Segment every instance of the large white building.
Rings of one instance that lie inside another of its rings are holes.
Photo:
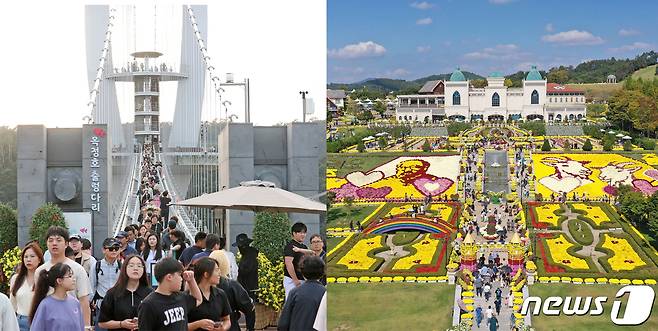
[[[548,84],[534,66],[522,82],[522,88],[510,88],[504,85],[505,77],[499,73],[493,73],[487,77],[487,86],[483,88],[473,88],[460,70],[455,70],[447,82],[437,81],[428,82],[417,95],[398,95],[398,106],[396,110],[396,117],[398,121],[407,121],[428,122],[446,119],[462,121],[519,119],[528,120],[540,119],[545,121],[570,120],[584,119],[586,110],[584,92],[574,90],[555,84]]]

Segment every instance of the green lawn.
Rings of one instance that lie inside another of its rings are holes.
[[[344,240],[347,238],[341,237],[328,237],[327,240],[327,250],[330,251]]]
[[[652,80],[655,76],[656,78],[656,68],[658,65],[652,65],[647,67],[640,69],[636,71],[632,74],[632,78],[635,79],[641,78],[644,80]]]
[[[351,208],[351,215],[347,206],[332,206],[329,211],[327,217],[327,227],[333,228],[336,227],[349,227],[350,220],[353,220],[353,225],[355,228],[357,219],[365,228],[364,219],[370,214],[380,205],[376,204],[371,205],[353,205]]]
[[[612,94],[623,87],[621,83],[612,84],[602,83],[590,83],[588,84],[566,84],[567,87],[580,90],[584,90],[586,98],[596,98],[594,99],[603,98],[608,99]]]
[[[566,316],[562,313],[561,316],[549,316],[541,315],[532,317],[532,326],[538,331],[568,330],[571,331],[589,330],[603,331],[624,329],[633,330],[658,330],[658,306],[654,300],[652,313],[647,321],[640,326],[634,327],[623,327],[614,325],[610,318],[614,296],[620,287],[616,285],[587,285],[565,284],[535,284],[530,287],[530,295],[544,298],[550,296],[592,297],[603,296],[610,298],[604,305],[604,313],[598,316]],[[622,312],[628,296],[622,299]],[[655,292],[657,287],[653,286]],[[593,302],[591,307],[594,307]]]
[[[452,320],[452,311],[455,286],[441,283],[379,283],[377,284],[328,284],[328,330],[445,330],[451,326]]]

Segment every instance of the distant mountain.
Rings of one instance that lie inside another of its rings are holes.
[[[350,92],[353,89],[360,89],[365,88],[371,91],[383,93],[393,92],[404,93],[411,92],[415,93],[420,89],[425,82],[432,80],[446,80],[450,77],[451,73],[432,75],[414,80],[410,81],[398,79],[380,78],[373,78],[354,83],[331,83],[327,85],[327,88],[332,89],[342,89]],[[467,71],[462,71],[466,78],[470,80],[477,79],[483,79],[484,77],[478,75]]]

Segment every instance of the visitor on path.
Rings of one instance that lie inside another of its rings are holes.
[[[297,222],[291,228],[292,238],[284,248],[284,263],[285,263],[283,284],[286,298],[292,289],[299,286],[304,282],[300,264],[302,258],[304,254],[300,252],[294,252],[293,247],[308,249],[308,247],[303,243],[306,235],[307,229],[306,225],[300,222]]]
[[[107,329],[134,330],[138,327],[137,323],[138,309],[141,303],[153,290],[149,285],[145,271],[146,267],[146,263],[141,256],[135,255],[125,260],[121,268],[118,280],[115,285],[106,292],[100,312],[97,326]]]
[[[495,299],[500,301],[502,296],[502,292],[501,288],[498,287],[495,292],[496,297],[497,298]]]
[[[72,272],[72,276],[75,277],[74,288],[69,290],[71,295],[78,300],[84,322],[84,327],[91,326],[91,314],[89,298],[91,293],[89,277],[83,267],[73,260],[68,259],[65,255],[65,248],[68,247],[69,233],[65,228],[57,226],[51,226],[46,233],[47,248],[51,253],[51,260],[38,267],[35,271],[36,278],[40,279],[41,274],[49,270],[56,264],[63,263],[69,266]],[[56,280],[59,284],[58,278],[49,278],[48,284],[55,284]],[[35,288],[35,297],[39,294]],[[60,300],[66,300],[61,295]],[[58,276],[63,277],[64,273]],[[73,305],[69,302],[68,305]],[[43,299],[45,295],[40,298]]]
[[[186,268],[190,263],[194,255],[201,252],[205,249],[205,242],[207,235],[205,232],[198,232],[195,236],[195,241],[194,245],[187,247],[181,254],[179,260]]]
[[[96,259],[88,253],[86,253],[82,250],[83,245],[82,244],[82,237],[78,234],[72,234],[69,239],[69,247],[71,247],[74,253],[74,257],[75,261],[83,267],[87,273],[88,276],[91,271],[92,267],[96,264]]]
[[[162,259],[165,255],[165,254],[160,245],[159,235],[152,233],[147,236],[147,248],[142,252],[142,256],[146,262],[146,271],[148,279],[151,279],[151,272],[152,268],[151,265],[153,265]]]
[[[114,286],[118,280],[121,268],[121,263],[119,260],[119,254],[120,244],[114,238],[106,238],[103,242],[103,250],[104,258],[98,261],[90,274],[91,288],[93,294],[92,305],[95,309],[94,320],[96,325],[100,314],[103,300],[108,290]],[[96,330],[101,331],[105,329],[96,326]]]
[[[479,306],[475,309],[476,317],[476,322],[478,329],[480,326],[482,321],[484,316],[483,317],[483,312],[481,307]]]
[[[193,264],[200,259],[204,257],[209,257],[211,254],[213,252],[220,249],[220,244],[221,240],[219,236],[215,234],[207,234],[205,241],[205,248],[203,251],[196,254],[192,257],[191,262]]]
[[[132,255],[138,255],[138,253],[136,249],[129,246],[128,243],[128,232],[124,231],[120,231],[116,234],[115,238],[120,244],[119,255],[119,259],[122,260]]]
[[[255,315],[255,307],[252,300],[246,290],[238,281],[228,278],[230,263],[225,253],[225,250],[215,250],[210,254],[210,258],[216,261],[219,267],[219,271],[221,276],[218,287],[224,291],[227,295],[232,312],[230,317],[231,321],[231,331],[240,331],[239,322],[241,314],[245,314],[245,319],[247,330],[254,330],[256,316]]]
[[[483,292],[483,283],[482,278],[478,275],[479,276],[475,279],[474,283],[476,291],[476,295],[479,297],[481,297]]]
[[[203,300],[200,290],[194,278],[194,273],[191,271],[183,271],[183,267],[180,262],[172,258],[164,258],[155,265],[154,269],[155,277],[158,283],[157,289],[146,297],[142,302],[139,308],[138,317],[138,330],[187,330],[189,312],[195,307],[199,306]],[[179,292],[183,284],[184,279],[189,287],[190,294]]]
[[[241,257],[238,267],[238,275],[237,280],[247,291],[252,299],[256,301],[257,297],[258,283],[258,262],[257,258],[259,250],[249,245],[253,240],[249,238],[247,234],[241,233],[236,236],[236,241],[232,245],[233,247],[237,247],[240,253]]]
[[[169,233],[169,237],[171,240],[171,245],[169,251],[170,256],[177,260],[179,259],[183,251],[186,247],[185,241],[185,236],[182,231],[178,230],[174,230]]]
[[[509,308],[512,308],[513,306],[514,296],[512,291],[510,291],[509,295],[507,300],[509,301],[507,303]]]
[[[190,310],[188,330],[219,330],[224,331],[229,330],[232,324],[230,318],[231,309],[226,292],[216,287],[220,281],[220,269],[217,261],[207,257],[201,259],[194,264],[194,275],[202,295],[202,303]]]
[[[19,331],[19,325],[11,303],[10,300],[4,293],[0,292],[0,330],[7,331]]]
[[[496,314],[500,314],[501,307],[502,303],[500,298],[497,298],[494,302],[496,310]]]
[[[491,285],[488,283],[486,283],[484,287],[484,293],[486,302],[487,300],[488,302],[491,296]]]
[[[490,304],[487,309],[485,311],[485,316],[487,319],[487,321],[492,318],[493,314],[493,310]]]
[[[497,319],[496,315],[493,315],[488,321],[489,330],[492,331],[497,331],[499,326],[499,323]]]
[[[34,295],[35,275],[35,270],[44,263],[43,259],[42,250],[35,241],[26,245],[21,252],[21,262],[16,273],[10,278],[10,301],[13,307],[13,311],[16,315],[18,322],[18,326],[21,331],[25,331],[29,330],[28,316]],[[1,326],[0,330],[5,330]]]
[[[30,330],[35,331],[58,331],[81,330],[89,330],[93,327],[85,326],[84,316],[85,311],[81,306],[81,302],[66,292],[76,291],[76,286],[74,278],[79,278],[74,273],[72,266],[67,262],[59,262],[45,269],[40,270],[37,274],[34,299],[30,311]],[[60,248],[59,243],[57,247],[53,246],[52,254],[53,259],[60,260],[62,259],[63,244]],[[73,261],[70,261],[80,268],[77,272],[83,276],[84,269]],[[51,286],[55,290],[51,295],[47,295]],[[64,257],[63,260],[69,260]]]
[[[165,251],[169,252],[170,248],[171,248],[173,241],[170,236],[171,233],[176,230],[177,226],[177,217],[175,221],[173,218],[176,216],[172,216],[172,217],[171,221],[170,219],[167,224],[167,228],[163,231],[161,240],[162,246]]]
[[[324,276],[325,265],[321,258],[315,256],[311,256],[305,258],[301,268],[303,276],[306,280],[304,284],[291,290],[285,304],[279,320],[278,327],[278,331],[299,330],[314,330],[314,325],[315,319],[318,314],[318,310],[326,289],[318,280]]]
[[[516,330],[516,317],[514,312],[513,311],[510,315],[510,325],[512,330]]]

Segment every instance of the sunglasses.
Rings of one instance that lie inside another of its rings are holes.
[[[111,251],[115,252],[113,251],[118,251],[119,249],[119,247],[114,247],[115,246],[111,247],[104,247],[108,250]]]

